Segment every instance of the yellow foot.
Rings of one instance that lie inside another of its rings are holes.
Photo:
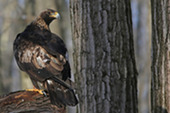
[[[26,91],[35,91],[39,93],[40,94],[44,94],[44,91],[39,89],[26,89]]]

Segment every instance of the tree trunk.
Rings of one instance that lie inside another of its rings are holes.
[[[75,77],[77,84],[77,92],[79,97],[80,109],[79,113],[137,113],[137,73],[134,54],[133,36],[132,29],[131,15],[130,0],[123,0],[119,1],[113,0],[94,1],[90,0],[70,0],[70,7],[73,36],[74,49],[74,53],[73,57],[75,69]]]
[[[152,113],[169,113],[170,111],[170,66],[170,14],[170,0],[151,0],[152,14],[152,46],[153,50],[152,57],[152,72],[151,91],[151,105]]]

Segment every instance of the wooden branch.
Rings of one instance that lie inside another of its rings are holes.
[[[23,112],[30,113],[66,113],[66,108],[64,107],[60,108],[51,104],[48,96],[48,94],[46,98],[44,95],[37,93],[39,92],[33,91],[27,91],[24,90],[20,91],[14,92],[7,94],[9,95],[1,96],[0,99],[0,113],[5,113],[12,112],[19,113]]]

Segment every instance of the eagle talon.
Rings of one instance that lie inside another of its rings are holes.
[[[38,89],[26,89],[26,91],[33,91],[38,92],[38,93],[43,95],[44,93],[43,92],[45,91]]]
[[[42,92],[45,97],[47,97],[47,93],[44,89]]]

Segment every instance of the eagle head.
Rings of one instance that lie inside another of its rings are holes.
[[[50,9],[48,9],[44,11],[40,14],[40,16],[46,23],[47,24],[49,25],[54,19],[59,19],[60,17],[59,13],[57,11]]]

